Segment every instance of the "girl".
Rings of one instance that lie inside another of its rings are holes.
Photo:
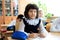
[[[14,32],[12,38],[14,38],[14,39],[19,40],[20,39],[20,40],[26,40],[27,37],[28,35],[28,38],[35,38],[39,36],[44,38],[48,32],[44,28],[42,24],[42,21],[40,19],[38,19],[38,7],[35,4],[28,4],[25,9],[24,16],[26,17],[22,19],[20,22],[20,25],[18,27],[16,26],[16,30],[17,32]],[[19,35],[20,38],[15,38],[15,36],[18,37],[17,35]],[[21,37],[20,36],[23,36],[23,38]],[[22,34],[21,33],[22,32]],[[23,34],[23,35],[22,35]],[[26,35],[25,34],[26,34]],[[25,37],[24,37],[25,36]],[[25,38],[25,39],[24,39]]]

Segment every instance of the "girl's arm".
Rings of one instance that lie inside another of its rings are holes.
[[[15,31],[16,30],[17,32],[22,22],[22,20],[18,19],[16,19]]]
[[[17,18],[16,20],[15,31],[17,31],[19,27],[20,22]]]
[[[16,23],[15,30],[18,31],[24,32],[27,36],[28,35],[24,30],[25,25],[24,24],[23,20],[16,20]]]
[[[44,27],[41,19],[40,28],[39,26],[40,31],[38,32],[40,32],[40,36],[43,37],[45,37],[48,33]]]

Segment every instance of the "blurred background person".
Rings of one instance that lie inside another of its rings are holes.
[[[45,28],[46,23],[46,19],[44,17],[44,13],[42,9],[39,9],[38,14],[39,19],[41,19],[43,23],[43,24]]]
[[[13,20],[8,24],[7,29],[8,31],[12,30],[15,31],[15,29],[16,21],[20,20],[21,18],[22,20],[23,15],[21,14],[19,15],[18,15],[16,20],[14,20]]]

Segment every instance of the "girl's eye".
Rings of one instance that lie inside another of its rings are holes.
[[[28,12],[32,12],[34,11],[30,11]]]
[[[36,13],[36,11],[33,12]]]

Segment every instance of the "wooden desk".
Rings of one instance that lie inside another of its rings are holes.
[[[11,36],[13,32],[14,31],[8,31],[4,32],[0,32],[3,34],[1,35],[5,37],[4,40],[8,40],[7,37],[11,37]],[[0,31],[2,29],[6,30],[6,29],[8,25],[9,24],[1,24],[1,28]]]
[[[1,24],[1,26],[8,26],[8,24]]]
[[[4,33],[6,34],[5,35],[7,39],[8,40],[12,40],[11,36],[13,32],[14,31],[8,31]]]
[[[2,24],[0,25],[1,27],[0,28],[3,29],[7,28],[8,24]]]
[[[7,32],[2,32],[2,36],[4,36],[4,40],[8,40],[7,37],[11,37],[11,36],[13,32],[14,31],[5,31]]]
[[[60,32],[49,32],[51,35],[60,36]]]
[[[11,37],[11,36],[13,32],[14,31],[9,31],[5,32],[5,34],[6,37]]]

